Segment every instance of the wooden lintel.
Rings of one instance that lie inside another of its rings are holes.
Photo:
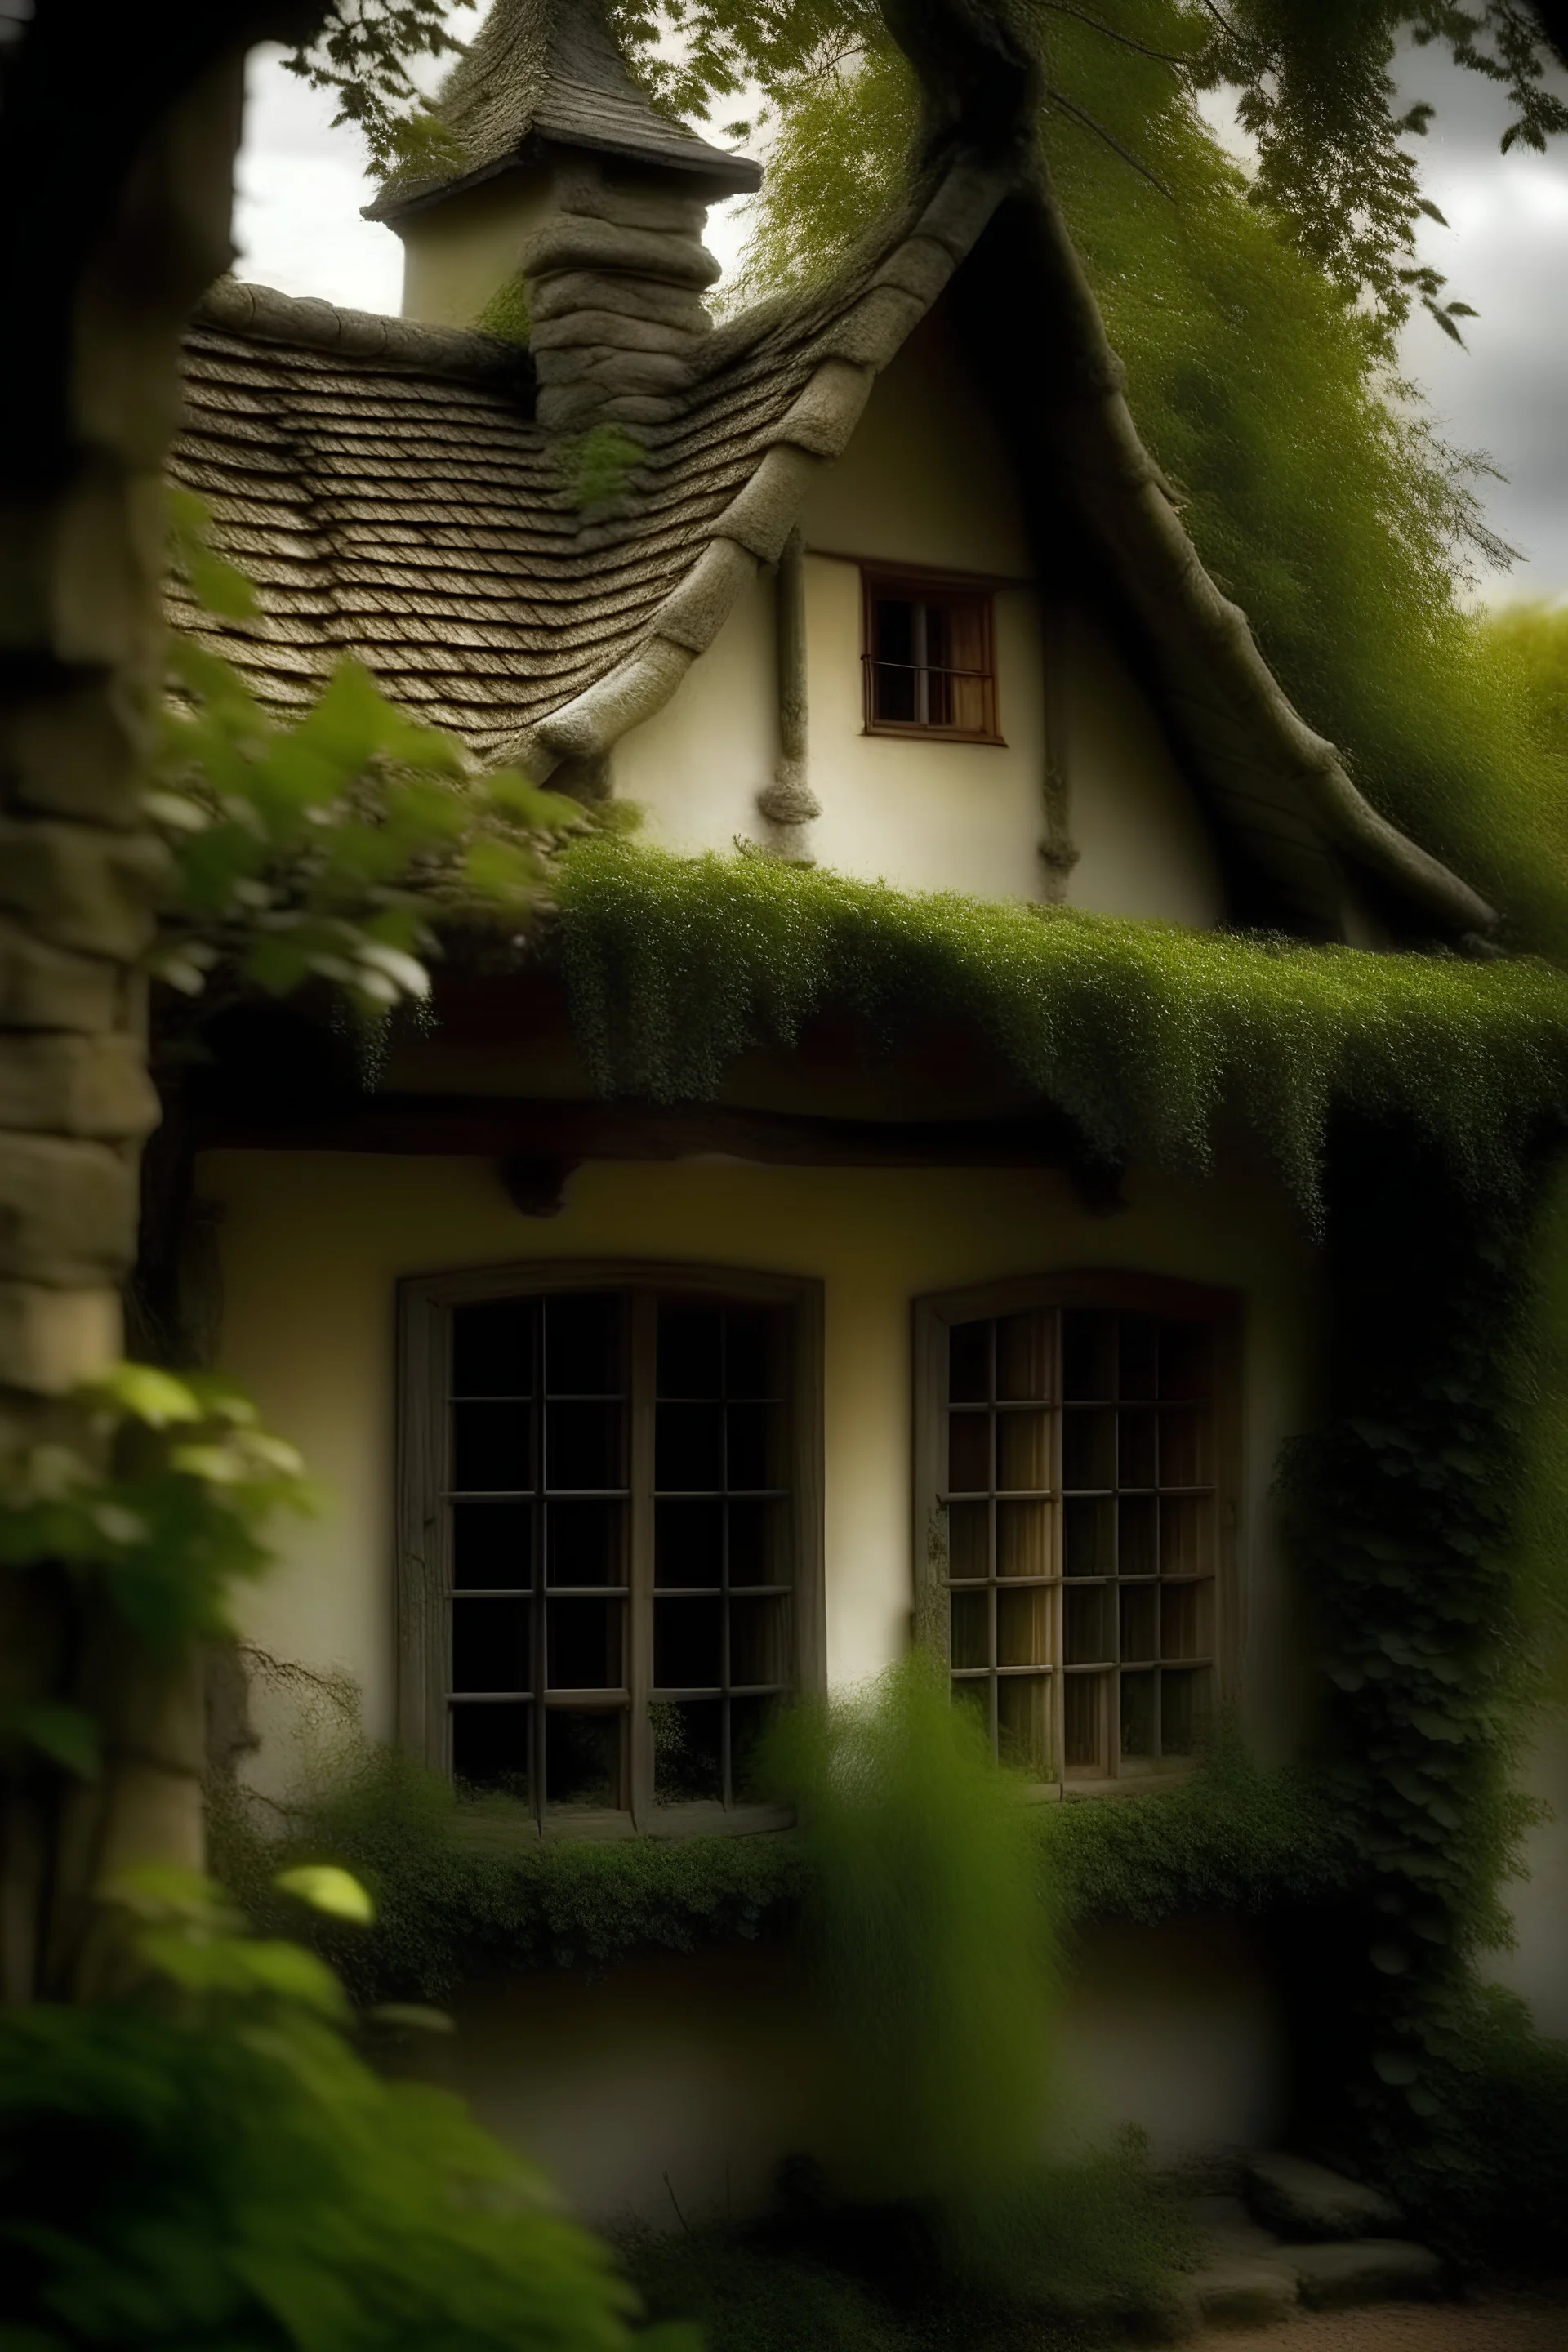
[[[248,1116],[237,1106],[208,1110],[199,1122],[201,1148],[491,1157],[534,1164],[614,1160],[678,1160],[701,1156],[721,1156],[767,1164],[896,1167],[931,1165],[993,1167],[1056,1166],[1102,1194],[1118,1172],[1091,1163],[1069,1121],[1051,1112],[984,1118],[912,1121],[836,1118],[704,1104],[670,1107],[579,1100],[382,1094],[303,1114],[280,1108]]]

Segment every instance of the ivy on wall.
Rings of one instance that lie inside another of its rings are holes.
[[[1290,1538],[1326,1688],[1318,1779],[1352,1853],[1344,1888],[1290,1941],[1298,2115],[1319,2139],[1352,2147],[1447,2244],[1461,2251],[1561,2246],[1568,2192],[1568,2049],[1535,2035],[1521,2005],[1484,1987],[1484,1957],[1510,1936],[1500,1893],[1532,1806],[1517,1793],[1516,1767],[1539,1673],[1520,1571],[1517,1502],[1528,1481],[1529,1416],[1519,1340],[1530,1301],[1537,1216],[1531,1198],[1468,1196],[1410,1134],[1347,1120],[1331,1150],[1328,1238],[1332,1417],[1294,1449],[1284,1476]]]
[[[1321,1738],[1309,1763],[1272,1776],[1225,1748],[1177,1794],[1038,1809],[1042,1883],[1066,1925],[1217,1911],[1257,1915],[1277,1933],[1296,2012],[1297,2137],[1383,2178],[1455,2253],[1554,2242],[1568,2210],[1568,2052],[1534,2036],[1521,2008],[1483,1987],[1484,1952],[1507,1935],[1500,1892],[1529,1811],[1510,1791],[1530,1678],[1516,1527],[1526,1469],[1522,1328],[1535,1279],[1539,1203],[1568,1112],[1568,980],[1545,963],[1365,953],[898,892],[762,860],[679,859],[595,841],[563,860],[553,944],[580,1045],[602,1087],[662,1100],[711,1097],[748,1048],[795,1045],[818,1018],[851,1014],[871,1050],[894,1051],[954,1022],[987,1043],[1002,1073],[1075,1120],[1094,1157],[1156,1159],[1201,1171],[1224,1125],[1250,1125],[1325,1243],[1335,1338],[1331,1419],[1293,1452],[1286,1484],[1291,1539],[1322,1667]],[[290,1854],[347,1861],[376,1891],[380,1924],[363,1939],[321,1927],[357,1993],[440,1998],[467,1979],[546,1964],[601,1971],[639,1948],[672,1949],[784,1927],[804,1892],[802,1854],[790,1836],[483,1848],[446,1789],[394,1757],[369,1757],[290,1828]],[[232,1796],[219,1808],[216,1864],[264,1911],[278,1857]]]
[[[329,1858],[352,1868],[374,1895],[377,1923],[369,1933],[317,1919],[311,1931],[362,2000],[445,1999],[467,1980],[550,1966],[597,1977],[640,1950],[691,1951],[705,1944],[786,1931],[805,1893],[805,1863],[792,1832],[671,1840],[519,1842],[482,1809],[459,1805],[446,1782],[393,1750],[364,1749],[293,1814],[283,1840],[259,1832],[256,1812],[235,1790],[217,1791],[213,1807],[213,1868],[256,1915],[283,1914],[272,1891],[279,1863]],[[1227,1742],[1183,1789],[1157,1796],[1040,1805],[1034,1814],[1043,1895],[1068,1933],[1099,1919],[1146,1923],[1203,1910],[1257,1916],[1316,1902],[1349,1883],[1352,1852],[1314,1780],[1300,1771],[1265,1772]]]
[[[592,842],[567,853],[554,888],[562,914],[554,946],[578,1042],[602,1090],[666,1102],[712,1097],[743,1052],[770,1045],[790,1048],[827,1012],[853,1016],[875,1050],[917,1045],[933,1023],[960,1025],[990,1046],[1001,1074],[1069,1116],[1099,1159],[1151,1158],[1196,1172],[1207,1166],[1216,1128],[1234,1119],[1259,1135],[1314,1223],[1322,1217],[1321,1173],[1330,1122],[1337,1109],[1403,1119],[1468,1191],[1518,1192],[1535,1137],[1568,1118],[1568,978],[1533,958],[1474,963],[1451,957],[1378,954],[934,894],[919,896],[766,859],[680,858],[616,842]]]

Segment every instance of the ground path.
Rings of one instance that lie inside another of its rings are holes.
[[[1261,2329],[1211,2330],[1199,2339],[1194,2352],[1568,2352],[1568,2292],[1561,2290],[1549,2296],[1488,2297],[1462,2305],[1381,2304],[1340,2312],[1305,2313]]]

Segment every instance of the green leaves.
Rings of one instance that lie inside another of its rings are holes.
[[[317,703],[297,722],[283,726],[263,709],[234,667],[207,646],[177,636],[169,652],[179,698],[164,710],[147,813],[167,846],[178,887],[150,961],[156,976],[184,995],[199,998],[221,968],[266,994],[284,995],[312,981],[341,990],[362,1013],[374,1017],[427,994],[437,909],[444,906],[526,919],[547,877],[549,855],[557,841],[591,822],[581,803],[537,789],[513,771],[483,777],[456,739],[410,719],[384,696],[363,664],[340,659]],[[211,613],[241,620],[250,609],[205,546],[206,509],[190,492],[171,492],[171,535],[176,564]]]
[[[791,1045],[828,1009],[850,1015],[877,1050],[918,1035],[921,1020],[963,1021],[987,1041],[1024,1089],[1067,1112],[1099,1157],[1150,1159],[1189,1171],[1205,1167],[1222,1120],[1247,1124],[1263,1143],[1310,1221],[1321,1218],[1326,1144],[1332,1122],[1352,1113],[1401,1118],[1479,1204],[1489,1190],[1518,1198],[1533,1136],[1568,1115],[1568,978],[1523,960],[1489,964],[1283,945],[1060,910],[1022,910],[943,895],[911,895],[774,861],[677,857],[595,839],[562,857],[553,885],[562,915],[552,945],[564,976],[574,1032],[602,1088],[669,1101],[711,1098],[738,1055],[762,1044]],[[1355,1426],[1370,1458],[1417,1467],[1406,1426],[1393,1415],[1364,1415]]]
[[[130,1918],[148,1980],[113,2006],[13,2008],[0,2021],[0,2329],[7,2345],[163,2352],[634,2352],[637,2301],[600,2244],[554,2212],[545,2184],[441,2093],[373,2073],[350,2043],[353,2016],[333,1971],[299,1943],[251,1936],[223,1888],[196,1872],[155,1865],[123,1874],[110,1890]]]
[[[223,1381],[205,1376],[180,1378],[154,1367],[121,1365],[81,1391],[79,1443],[55,1440],[14,1455],[0,1469],[0,1570],[25,1571],[46,1562],[64,1570],[142,1637],[165,1647],[228,1630],[229,1593],[237,1581],[259,1575],[269,1559],[262,1530],[274,1510],[309,1511],[316,1500],[295,1449],[263,1428],[249,1401]],[[86,1734],[66,1709],[13,1728],[72,1771],[89,1769]]]
[[[331,1864],[300,1864],[279,1873],[274,1882],[280,1890],[326,1916],[365,1927],[373,1924],[375,1908],[367,1891],[349,1872]]]
[[[11,1745],[33,1748],[79,1779],[96,1779],[101,1765],[100,1728],[91,1717],[80,1708],[52,1700],[0,1702],[0,1749]]]
[[[319,30],[284,59],[285,67],[314,88],[331,93],[338,106],[332,127],[352,122],[364,138],[372,168],[384,178],[415,182],[464,168],[463,152],[429,110],[407,68],[420,55],[438,58],[460,53],[464,45],[448,30],[447,0],[333,0]]]

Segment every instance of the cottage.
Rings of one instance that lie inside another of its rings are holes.
[[[481,1795],[488,1835],[521,1840],[768,1836],[782,1820],[752,1780],[757,1738],[782,1696],[859,1683],[926,1633],[996,1749],[1050,1803],[1179,1784],[1221,1708],[1266,1760],[1291,1753],[1303,1703],[1271,1489],[1281,1444],[1312,1415],[1321,1277],[1311,1237],[1261,1150],[1237,1134],[1205,1177],[1105,1162],[955,1006],[870,1055],[847,1014],[741,1054],[707,1102],[652,1085],[605,1097],[548,958],[455,942],[426,1030],[402,1033],[368,1086],[334,1039],[292,1014],[235,1013],[189,1102],[199,1298],[220,1360],[302,1444],[333,1499],[246,1606],[257,1652],[358,1685],[364,1726]],[[371,207],[405,245],[404,317],[382,320],[226,281],[193,326],[176,476],[212,502],[216,542],[258,583],[260,618],[233,626],[183,610],[276,709],[302,709],[346,651],[409,711],[559,790],[638,807],[646,844],[1028,908],[1464,955],[1496,920],[1473,889],[1377,814],[1292,708],[1184,534],[1178,499],[1141,444],[1085,278],[1025,132],[1028,93],[961,89],[901,209],[837,277],[712,323],[705,211],[760,172],[654,110],[589,0],[500,0],[441,101],[461,163]],[[811,2035],[778,1954],[732,1947],[626,1967],[599,1987],[536,1979],[465,1992],[447,2071],[594,2211],[756,2204],[778,2158],[810,2139]],[[1245,1921],[1196,1918],[1100,1933],[1074,1998],[1073,2062],[1087,2119],[1141,2122],[1170,2154],[1267,2143],[1279,2126],[1281,2053],[1265,1949]],[[276,1796],[299,1769],[293,1683],[258,1682],[250,1780]]]

